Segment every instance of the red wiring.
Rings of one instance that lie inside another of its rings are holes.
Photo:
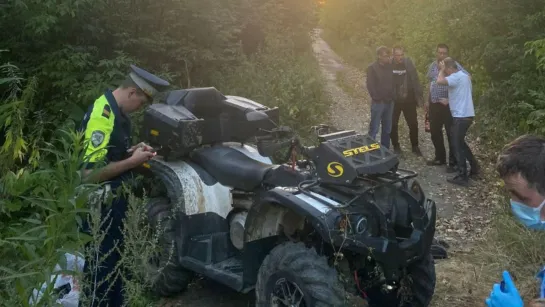
[[[358,289],[361,293],[363,297],[363,298],[367,299],[368,297],[365,291],[362,290],[360,286],[359,279],[357,275],[357,271],[358,270],[354,271],[354,278]]]

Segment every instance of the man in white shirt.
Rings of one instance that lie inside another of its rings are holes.
[[[450,110],[453,118],[452,133],[453,147],[457,163],[458,174],[447,181],[458,185],[467,186],[469,183],[469,177],[477,177],[479,172],[479,166],[465,139],[467,132],[473,121],[475,115],[472,94],[472,86],[470,76],[459,70],[456,62],[451,58],[446,58],[440,64],[440,70],[436,83],[448,86],[448,99],[442,99],[440,102],[445,105],[449,105]],[[468,174],[466,161],[469,161],[470,167],[470,173]]]

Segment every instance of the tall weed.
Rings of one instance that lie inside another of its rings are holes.
[[[318,64],[310,50],[297,54],[284,49],[272,49],[263,50],[245,60],[241,65],[230,69],[225,73],[216,75],[214,85],[226,95],[240,95],[270,107],[280,107],[281,120],[283,125],[288,125],[304,135],[312,125],[327,121],[328,107],[328,99],[325,95],[323,90],[325,82],[319,68]]]
[[[2,199],[0,199],[1,229],[0,251],[1,255],[0,277],[4,282],[1,287],[1,297],[10,299],[1,303],[7,306],[26,306],[34,288],[40,288],[42,282],[48,280],[58,262],[62,263],[64,253],[75,254],[87,239],[79,233],[78,226],[81,222],[81,214],[86,212],[86,197],[94,186],[82,183],[79,171],[84,151],[83,145],[77,141],[81,136],[76,133],[64,131],[66,139],[59,139],[43,150],[53,162],[53,166],[46,164],[33,171],[23,168],[16,172],[9,172],[2,177]],[[47,290],[42,298],[43,304],[52,300],[51,293]],[[52,288],[51,282],[47,287]]]

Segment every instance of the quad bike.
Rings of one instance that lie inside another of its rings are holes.
[[[153,283],[155,291],[163,296],[173,295],[185,290],[194,274],[199,274],[243,293],[255,290],[257,306],[346,306],[346,294],[351,293],[368,300],[369,306],[428,306],[435,289],[434,260],[430,251],[435,232],[436,206],[434,201],[426,197],[413,172],[399,169],[397,156],[367,136],[351,131],[326,131],[326,126],[317,127],[317,144],[306,148],[289,128],[278,126],[279,109],[267,107],[242,97],[225,96],[213,87],[168,91],[159,103],[151,105],[144,113],[143,134],[148,144],[158,149],[157,156],[146,165],[157,183],[161,183],[164,189],[148,201],[148,218],[150,225],[164,225],[163,239],[164,251],[153,267],[158,270]],[[285,150],[285,160],[273,164],[271,157]]]

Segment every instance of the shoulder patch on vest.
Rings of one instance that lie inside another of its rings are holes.
[[[105,137],[105,133],[99,130],[96,130],[92,132],[91,137],[91,142],[92,144],[95,148],[101,145],[104,141]]]
[[[107,104],[105,104],[102,112],[102,116],[108,119],[109,119],[111,110],[109,105]]]

